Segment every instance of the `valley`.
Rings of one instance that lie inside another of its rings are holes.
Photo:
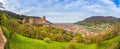
[[[114,25],[108,24],[99,24],[92,26],[88,26],[75,24],[71,23],[72,24],[64,23],[56,23],[58,24],[53,24],[53,26],[58,28],[63,29],[68,31],[72,31],[74,33],[79,33],[83,35],[81,36],[88,36],[86,35],[91,36],[96,35],[100,33],[101,34],[110,30],[112,30],[113,27],[114,29]]]
[[[106,22],[107,23],[100,22],[100,24],[97,24],[98,22],[91,23],[92,21],[86,23],[90,23],[90,25],[79,24],[75,23],[52,23],[45,19],[47,18],[43,17],[44,18],[37,17],[21,16],[21,18],[15,17],[9,17],[6,12],[4,13],[5,12],[1,13],[0,17],[1,21],[0,23],[3,31],[7,39],[6,46],[5,44],[5,49],[42,49],[40,48],[45,49],[50,49],[48,48],[53,49],[105,49],[110,47],[118,49],[119,48],[119,44],[120,40],[119,35],[120,35],[119,30],[120,23],[118,21],[118,25],[117,23],[113,24]],[[19,15],[14,13],[13,13],[13,15]],[[116,46],[111,46],[111,44],[113,44]],[[100,20],[95,20],[98,21]],[[83,24],[83,21],[82,22]],[[107,44],[104,44],[105,43]],[[106,46],[103,46],[104,45]]]
[[[0,49],[120,49],[120,0],[0,0]]]
[[[79,22],[78,24],[76,23],[56,23],[48,22],[50,21],[46,20],[45,15],[43,18],[30,16],[25,16],[13,13],[13,15],[18,15],[22,17],[20,18],[16,16],[17,17],[12,17],[12,15],[10,16],[7,15],[9,12],[8,13],[4,12],[0,14],[1,17],[0,18],[1,19],[0,23],[3,31],[7,39],[7,42],[5,46],[5,49],[20,49],[18,48],[23,49],[50,49],[48,48],[53,49],[105,49],[110,47],[118,49],[119,47],[120,38],[119,37],[120,33],[119,29],[120,29],[119,27],[120,25],[119,21],[116,23],[111,24],[111,23],[101,21],[97,20],[93,23],[94,22],[91,22],[95,20],[85,22],[84,24],[80,24],[84,22],[84,21]],[[113,44],[116,46],[111,46],[111,44]],[[96,21],[99,21],[99,24],[97,24],[98,22]],[[89,23],[89,25],[87,25],[85,24]],[[106,21],[108,21],[107,19]],[[104,44],[105,43],[107,44]],[[103,46],[104,45],[106,46]]]

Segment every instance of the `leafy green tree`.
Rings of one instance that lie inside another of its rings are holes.
[[[9,39],[7,41],[5,48],[8,49],[10,49],[10,40],[15,32],[19,30],[18,29],[19,24],[16,19],[10,17],[9,18],[7,14],[3,13],[1,14],[0,15],[0,25],[6,27],[9,31],[10,29],[9,37],[8,35]]]
[[[5,25],[5,23],[7,19],[7,15],[5,13],[1,13],[3,14],[0,14],[0,23],[1,25]]]
[[[12,19],[11,20],[9,19],[6,24],[7,30],[8,28],[11,32],[10,33],[10,39],[14,33],[20,29],[18,29],[19,23],[16,21],[18,20]]]
[[[44,38],[44,41],[48,43],[52,42],[51,41],[51,39],[49,38]]]
[[[53,38],[54,41],[63,42],[65,40],[63,36],[60,34],[56,34]]]
[[[66,41],[70,41],[72,38],[70,35],[64,34],[63,35],[63,36],[65,40]]]
[[[120,23],[118,23],[120,22],[116,23],[112,31],[110,32],[112,32],[112,36],[115,37],[118,35],[120,35]]]
[[[16,19],[10,17],[8,17],[8,15],[4,13],[0,14],[0,23],[3,26],[4,26],[11,31],[9,35],[10,35],[10,39],[15,32],[17,31],[19,24]],[[8,18],[9,18],[9,19]]]
[[[69,46],[70,49],[76,49],[76,44],[74,43],[70,43]]]
[[[76,37],[76,41],[79,42],[83,42],[83,38],[81,34],[78,34]]]
[[[100,45],[104,39],[102,35],[101,34],[97,34],[99,35],[95,36],[95,43],[97,43],[97,45]]]
[[[112,34],[111,31],[107,31],[106,33],[105,31],[104,40],[112,39],[110,38],[112,38]]]

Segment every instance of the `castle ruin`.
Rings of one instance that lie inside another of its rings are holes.
[[[32,24],[39,24],[48,25],[49,24],[46,19],[46,17],[44,15],[41,19],[41,17],[37,17],[31,16],[26,18],[25,17],[22,21],[24,25],[25,23]]]

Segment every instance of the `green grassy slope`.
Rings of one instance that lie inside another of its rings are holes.
[[[18,34],[15,34],[12,38],[11,40],[10,38],[11,43],[10,41],[10,48],[13,49],[64,49],[65,46],[66,48],[69,44],[70,43],[64,42],[54,42],[54,41],[50,43],[47,43],[42,40],[33,39],[22,36]],[[80,43],[76,43],[76,49],[105,49],[111,47],[111,45],[112,45],[117,42],[117,43],[120,42],[120,36],[117,37],[110,40],[105,41],[101,44],[103,45],[97,46],[95,43],[91,44],[86,44]],[[4,27],[2,27],[3,30],[7,38],[9,34],[8,35],[9,31],[10,30],[8,30]],[[118,43],[117,45],[116,43],[114,47],[118,47]],[[7,39],[9,40],[8,38]]]

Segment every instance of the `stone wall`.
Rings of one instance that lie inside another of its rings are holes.
[[[43,18],[31,16],[32,17],[26,18],[23,19],[23,25],[24,23],[35,24],[46,24],[47,22],[46,21],[46,17],[44,15]]]

